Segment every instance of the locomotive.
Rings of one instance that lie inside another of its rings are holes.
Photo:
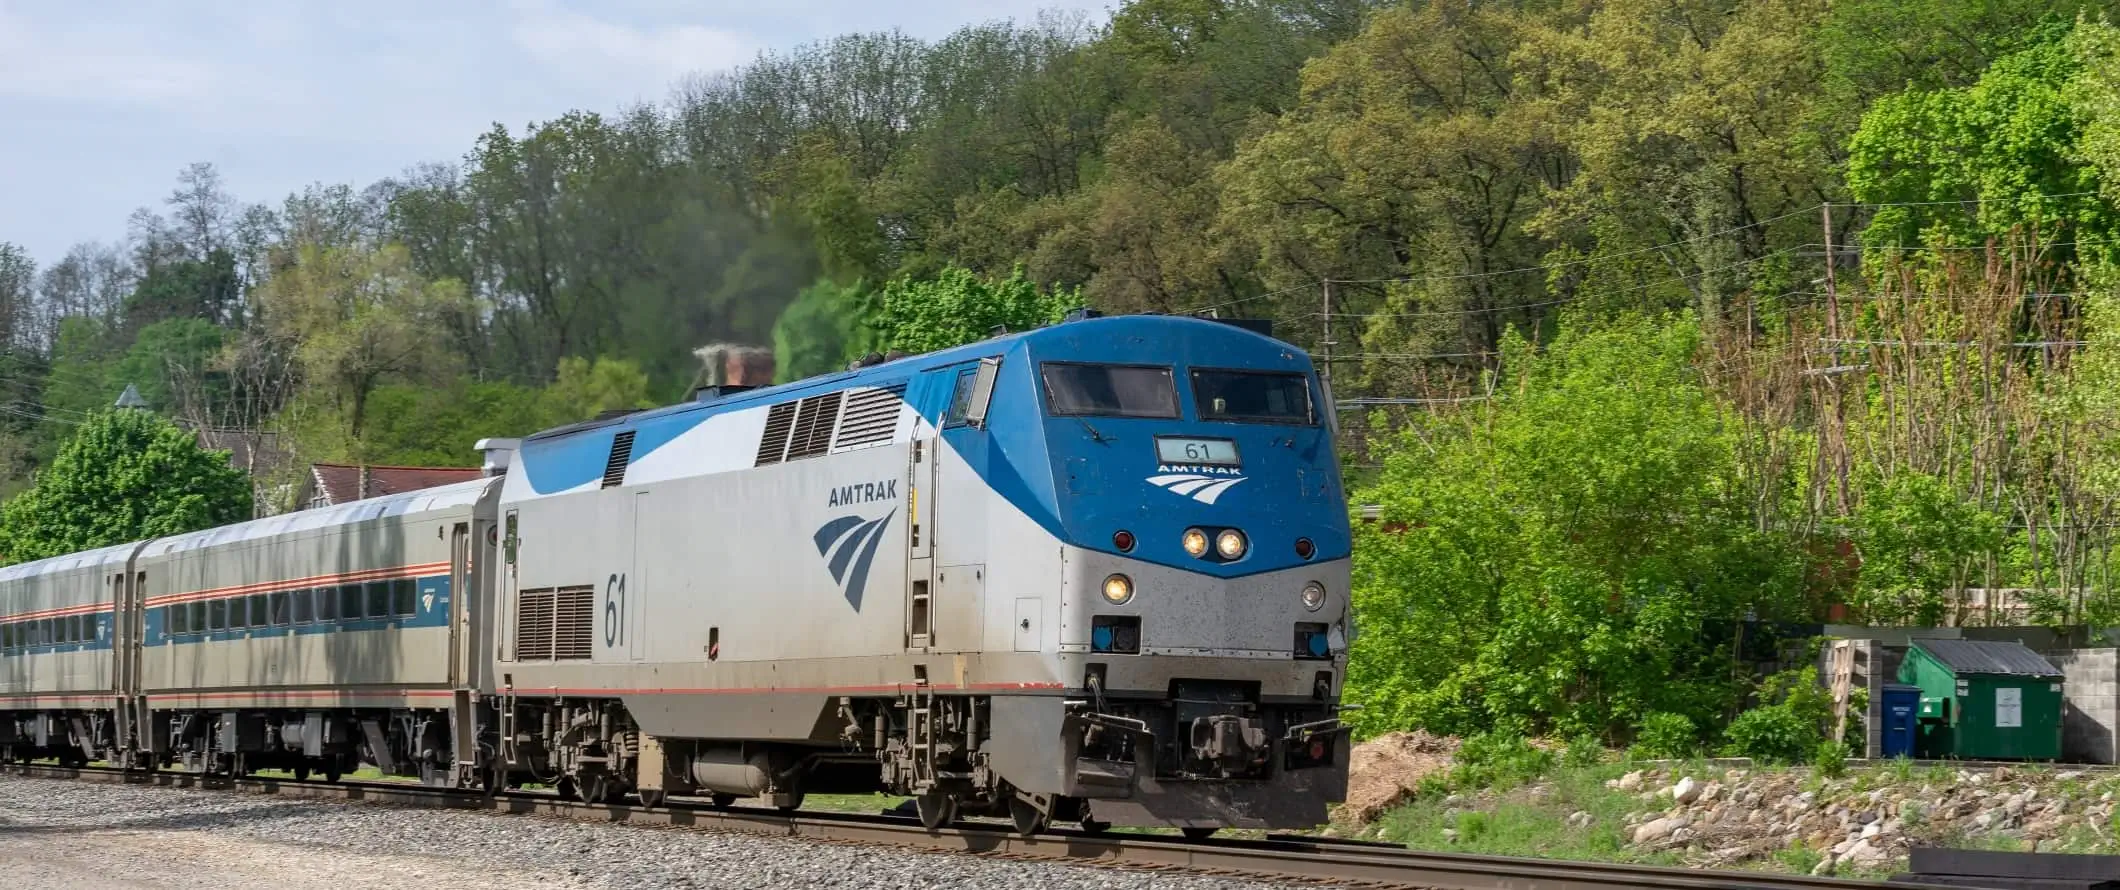
[[[238,773],[277,768],[334,779],[361,765],[452,786],[552,785],[562,797],[659,804],[671,794],[799,808],[808,793],[886,792],[906,796],[930,828],[967,814],[1007,817],[1026,834],[1052,824],[1281,828],[1317,825],[1345,792],[1349,737],[1340,699],[1350,635],[1349,523],[1336,455],[1330,395],[1305,352],[1260,332],[1222,321],[1168,316],[1073,317],[1061,323],[767,388],[705,387],[681,404],[600,418],[515,440],[487,440],[488,477],[0,569],[0,756]]]

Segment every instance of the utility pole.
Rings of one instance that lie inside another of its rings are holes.
[[[1321,378],[1329,389],[1330,384],[1332,361],[1332,349],[1334,344],[1332,330],[1332,295],[1331,280],[1326,278],[1322,280],[1322,335],[1320,345],[1323,360],[1320,369]]]
[[[1837,379],[1828,379],[1833,405],[1833,422],[1826,448],[1831,450],[1839,506],[1845,512],[1850,501],[1849,472],[1845,440],[1845,408],[1844,397]],[[1826,264],[1825,281],[1829,315],[1827,320],[1828,336],[1836,340],[1840,339],[1839,314],[1836,281],[1837,250],[1832,233],[1832,214],[1831,203],[1822,203],[1822,225]],[[1838,343],[1832,355],[1836,365],[1839,360]]]
[[[1829,337],[1839,338],[1837,294],[1835,272],[1837,252],[1833,237],[1831,203],[1822,204],[1822,223],[1826,262],[1825,273],[1825,282],[1829,313],[1828,321]]]

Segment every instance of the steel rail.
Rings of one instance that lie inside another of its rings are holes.
[[[1658,890],[1878,890],[1876,882],[1756,872],[1723,871],[1414,851],[1390,844],[1292,835],[1269,835],[1264,840],[1212,839],[1195,842],[1168,836],[1052,830],[1025,838],[1003,827],[964,823],[933,832],[906,818],[845,813],[785,813],[775,810],[674,802],[657,808],[562,801],[552,794],[512,792],[491,796],[475,791],[386,782],[329,782],[247,777],[237,779],[186,772],[144,772],[105,768],[10,764],[5,771],[16,775],[185,788],[230,789],[286,796],[712,830],[943,852],[1340,885],[1461,890],[1614,890],[1619,887]],[[1943,886],[1896,882],[1891,886],[1908,890],[1943,890]]]

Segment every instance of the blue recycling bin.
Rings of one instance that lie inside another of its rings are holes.
[[[1920,707],[1921,688],[1916,685],[1888,684],[1882,688],[1882,700],[1878,710],[1881,732],[1880,754],[1883,758],[1912,757]]]

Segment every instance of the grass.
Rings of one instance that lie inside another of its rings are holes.
[[[1523,793],[1505,795],[1502,800],[1475,810],[1447,803],[1449,798],[1428,794],[1385,815],[1364,835],[1418,849],[1520,857],[1669,864],[1677,861],[1676,853],[1639,854],[1628,849],[1625,816],[1643,806],[1635,796],[1606,788],[1604,782],[1627,771],[1624,765],[1606,764],[1588,767],[1559,767],[1535,786],[1544,790],[1535,801]],[[1570,814],[1585,811],[1591,818],[1586,827],[1567,824]]]

